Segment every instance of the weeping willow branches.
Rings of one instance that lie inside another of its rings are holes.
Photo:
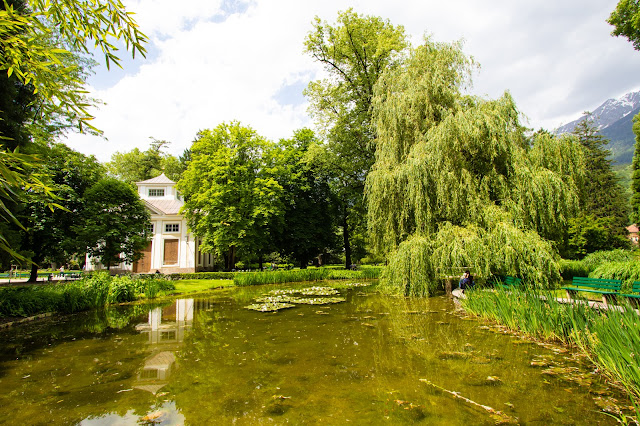
[[[461,95],[461,87],[466,84],[473,61],[465,57],[458,45],[435,44],[428,40],[416,49],[403,65],[386,73],[376,85],[373,112],[378,137],[375,163],[367,179],[368,224],[375,249],[389,256],[390,264],[383,278],[383,286],[407,294],[429,294],[441,271],[460,266],[473,266],[477,274],[515,274],[542,285],[559,277],[554,246],[547,240],[560,238],[578,206],[576,187],[584,178],[580,171],[584,169],[581,151],[572,138],[558,139],[545,133],[537,134],[532,143],[525,137],[514,101],[508,93],[495,100],[487,100]]]

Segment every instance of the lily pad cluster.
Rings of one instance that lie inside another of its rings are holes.
[[[369,286],[373,283],[366,283],[355,282],[351,283],[344,283],[343,286],[348,287],[362,287]]]
[[[311,288],[297,289],[273,290],[266,295],[255,299],[256,303],[247,306],[244,308],[261,312],[272,312],[293,307],[297,304],[318,305],[324,305],[344,302],[347,299],[340,297],[328,297],[340,294],[336,289],[329,287],[320,287],[316,286]],[[293,295],[312,296],[317,297],[300,297]]]

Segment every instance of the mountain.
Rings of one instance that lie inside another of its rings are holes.
[[[616,99],[609,99],[602,104],[592,112],[594,123],[598,128],[603,136],[611,141],[606,148],[612,151],[611,159],[620,164],[627,164],[631,163],[634,151],[635,136],[632,130],[633,117],[640,112],[640,91],[628,93]],[[556,134],[568,133],[572,132],[577,124],[584,118],[582,117],[555,129]]]

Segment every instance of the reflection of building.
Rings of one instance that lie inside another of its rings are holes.
[[[151,345],[152,353],[146,360],[143,368],[138,375],[137,382],[135,388],[148,391],[154,394],[168,383],[175,360],[174,350],[176,351],[184,339],[186,330],[191,327],[194,314],[194,299],[177,299],[173,305],[162,308],[155,308],[149,312],[147,323],[136,324],[136,330],[142,333],[148,333],[148,344]]]
[[[191,326],[194,312],[194,299],[177,299],[173,305],[162,308],[155,308],[149,312],[148,322],[136,325],[136,331],[145,332],[149,334],[149,344],[179,343],[183,340],[185,330]]]

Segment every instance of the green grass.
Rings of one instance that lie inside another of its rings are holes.
[[[234,285],[233,280],[227,279],[187,279],[181,280],[174,281],[175,290],[169,293],[183,293],[202,292],[213,289],[220,288],[230,287]]]

